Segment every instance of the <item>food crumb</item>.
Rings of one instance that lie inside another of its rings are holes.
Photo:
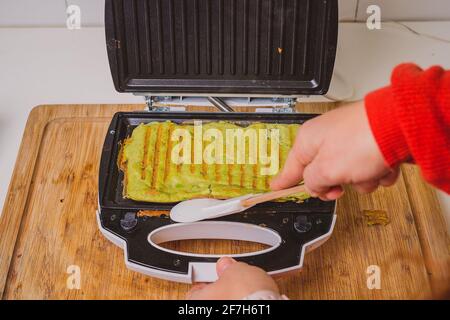
[[[366,217],[368,226],[381,225],[385,226],[390,223],[390,220],[388,216],[387,217],[387,212],[383,210],[363,210],[364,216]]]
[[[152,217],[165,215],[169,215],[170,212],[166,211],[159,211],[145,210],[141,210],[137,212],[137,217]]]

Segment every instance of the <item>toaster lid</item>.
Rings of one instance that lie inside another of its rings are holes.
[[[328,90],[333,71],[337,45],[338,11],[337,0],[127,0],[105,0],[105,13],[106,42],[111,72],[116,90],[120,92],[145,93],[213,94],[232,95],[287,95],[292,96],[325,94]]]

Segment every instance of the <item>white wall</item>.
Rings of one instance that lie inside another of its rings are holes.
[[[81,9],[81,18],[83,26],[99,26],[103,25],[104,15],[104,0],[16,0],[0,0],[0,27],[19,27],[23,26],[28,27],[60,27],[66,25],[66,3],[70,5],[73,4],[79,5]]]
[[[380,6],[383,20],[388,21],[433,21],[450,20],[450,0],[339,0],[340,12],[340,18],[344,21],[365,21],[367,18],[366,8],[370,5],[376,5]]]
[[[358,0],[339,0],[339,12],[340,20],[343,21],[354,21],[356,16],[356,13],[358,5]]]
[[[79,5],[82,13],[82,26],[99,26],[103,25],[103,14],[104,0],[0,0],[0,27],[16,26],[14,27],[27,26],[27,27],[34,26],[44,27],[53,26],[65,26],[66,17],[65,14],[66,3]],[[382,16],[384,20],[450,20],[450,0],[339,0],[340,10],[340,18],[344,21],[363,21],[367,18],[366,9],[369,4],[379,4],[382,10]]]
[[[370,4],[375,4],[380,6],[383,20],[390,21],[390,20],[399,21],[427,21],[431,20],[435,21],[444,20],[450,20],[450,0],[358,0],[359,3],[356,17],[357,21],[365,21],[367,16],[366,9]]]

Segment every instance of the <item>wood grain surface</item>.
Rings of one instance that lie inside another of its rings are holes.
[[[122,250],[112,244],[101,235],[96,224],[98,166],[103,141],[112,115],[118,111],[142,110],[144,105],[55,105],[37,107],[30,113],[0,223],[0,293],[3,299],[183,299],[189,285],[158,280],[126,269]],[[433,190],[423,182],[416,168],[409,166],[403,168],[398,183],[392,187],[382,189],[370,195],[361,196],[348,189],[338,204],[338,218],[335,231],[329,241],[306,256],[304,270],[276,279],[282,291],[292,299],[383,299],[438,298],[450,290],[449,239],[439,205]],[[227,241],[185,241],[169,245],[174,248],[199,252],[217,252],[240,253],[261,247],[257,245]],[[385,226],[368,226],[362,210],[385,210],[391,222]],[[367,289],[368,266],[377,265],[381,272],[381,289]],[[68,266],[79,266],[81,274],[81,289],[67,288]],[[335,104],[303,104],[298,106],[299,111],[320,113],[332,108]]]

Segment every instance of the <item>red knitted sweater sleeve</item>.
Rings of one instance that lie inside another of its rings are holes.
[[[433,67],[425,71],[412,64],[403,64],[395,68],[391,80],[391,85],[373,92],[366,96],[365,103],[367,113],[373,134],[388,165],[394,167],[405,161],[413,161],[419,166],[425,179],[435,186],[450,194],[450,71],[446,71],[439,67]]]

